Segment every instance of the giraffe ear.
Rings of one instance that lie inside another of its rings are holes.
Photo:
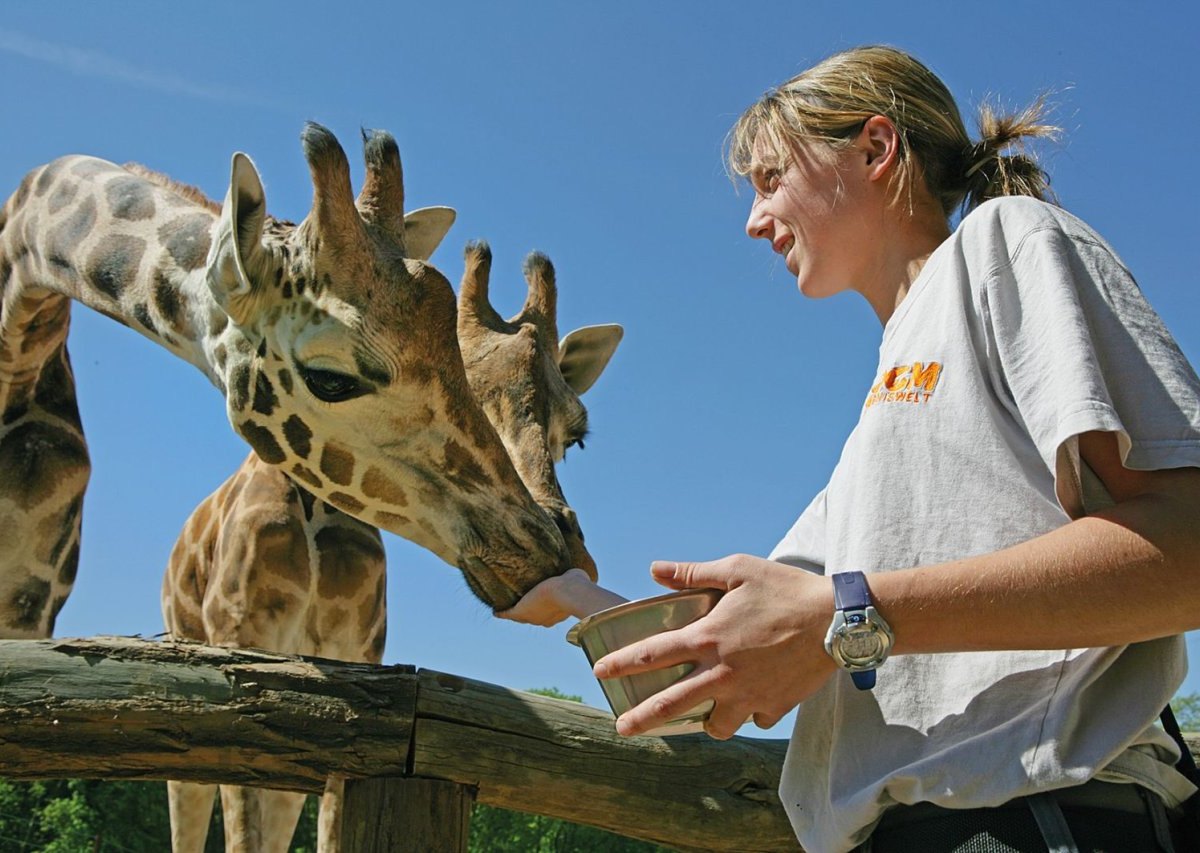
[[[623,327],[614,323],[583,327],[567,334],[559,343],[559,368],[569,387],[580,396],[594,384],[606,367],[623,336]]]
[[[436,206],[418,209],[407,213],[404,218],[404,238],[407,257],[419,260],[427,260],[442,241],[455,220],[456,212],[452,207]]]
[[[232,158],[230,186],[225,198],[207,262],[207,281],[214,298],[237,325],[244,325],[252,316],[256,280],[261,276],[266,254],[262,248],[262,235],[266,215],[265,196],[257,170],[246,155],[238,152]]]

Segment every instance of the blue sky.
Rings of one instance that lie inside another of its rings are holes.
[[[924,0],[905,4],[779,3],[751,13],[744,3],[123,3],[8,4],[0,21],[0,76],[4,81],[0,184],[12,191],[27,170],[67,152],[139,161],[223,198],[231,153],[245,150],[259,166],[273,215],[299,220],[312,192],[298,139],[304,120],[318,120],[342,137],[358,181],[358,128],[387,128],[397,136],[404,161],[409,207],[448,203],[459,219],[433,260],[453,282],[461,275],[461,247],[469,239],[487,239],[494,249],[493,298],[502,313],[515,313],[523,297],[521,259],[533,248],[549,253],[559,271],[561,328],[618,321],[627,334],[607,372],[586,397],[594,431],[585,451],[572,451],[559,473],[607,585],[631,598],[655,593],[647,571],[651,559],[701,560],[739,551],[765,554],[826,479],[873,378],[880,328],[864,302],[851,296],[807,302],[776,257],[742,233],[750,196],[736,191],[722,172],[721,140],[740,111],[768,88],[839,48],[881,41],[913,51],[945,78],[968,116],[985,96],[1015,108],[1050,90],[1066,136],[1044,154],[1061,202],[1100,230],[1126,261],[1194,364],[1200,364],[1200,249],[1194,144],[1199,137],[1195,4],[1092,2],[969,4]],[[59,635],[158,634],[160,577],[172,544],[191,509],[239,464],[247,449],[228,427],[219,395],[197,371],[107,318],[78,309],[70,343],[95,471],[86,504],[80,580],[58,623]],[[498,622],[472,598],[454,570],[407,542],[389,536],[389,663],[410,663],[522,689],[551,686],[605,704],[580,652],[564,642],[565,625],[549,630]],[[920,465],[920,449],[900,448],[896,464]],[[1200,691],[1200,674],[1192,674],[1184,690]]]

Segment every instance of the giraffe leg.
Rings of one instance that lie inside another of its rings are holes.
[[[223,811],[226,853],[287,853],[297,823],[307,795],[267,789],[221,785],[221,794]]]
[[[320,804],[318,819],[318,853],[340,853],[340,847],[345,785],[343,777],[329,777]]]
[[[203,853],[218,786],[170,781],[168,785],[168,797],[171,832],[171,848],[174,853]]]

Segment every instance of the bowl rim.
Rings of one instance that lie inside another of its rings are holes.
[[[579,635],[592,625],[620,615],[625,612],[637,610],[664,602],[693,597],[706,597],[711,599],[714,606],[722,594],[721,590],[711,587],[702,587],[671,591],[654,597],[632,600],[598,611],[583,618],[567,631],[566,640],[573,645],[581,646]]]

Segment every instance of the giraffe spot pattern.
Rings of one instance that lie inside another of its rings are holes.
[[[53,635],[55,625],[57,618],[66,602],[68,597],[67,595],[62,595],[55,598],[51,604],[48,622],[47,631],[47,635]]]
[[[229,321],[228,315],[219,309],[214,308],[209,315],[208,333],[210,337],[216,337],[222,333],[228,325]]]
[[[59,567],[57,579],[60,584],[71,586],[75,582],[80,555],[80,545],[77,539],[71,547],[63,561]]]
[[[110,163],[97,159],[87,158],[76,162],[71,168],[71,173],[82,178],[89,178],[107,172],[111,171],[117,168]]]
[[[159,239],[181,270],[187,272],[205,267],[211,242],[212,219],[208,215],[198,213],[179,217],[159,228]]]
[[[40,506],[52,497],[67,482],[82,475],[85,480],[90,467],[86,447],[80,437],[56,426],[37,421],[19,423],[0,439],[0,493],[12,500],[20,509],[27,510]]]
[[[97,288],[114,299],[119,299],[125,288],[133,281],[145,250],[146,244],[143,239],[124,234],[110,234],[91,252],[86,265],[86,275]]]
[[[302,459],[306,459],[311,451],[311,445],[312,431],[298,415],[293,414],[287,418],[283,425],[283,431],[284,437],[291,449]]]
[[[395,531],[402,530],[411,526],[412,522],[408,517],[400,514],[384,511],[376,511],[374,514],[374,522],[377,526],[390,531]]]
[[[50,565],[58,565],[68,545],[79,530],[79,517],[82,504],[82,495],[78,495],[59,511],[49,514],[39,522],[35,539],[44,543],[49,543],[49,548],[43,553],[36,553],[37,558]],[[72,583],[74,579],[73,575],[69,578],[59,578],[62,583]]]
[[[153,319],[146,304],[140,302],[134,305],[132,313],[137,322],[146,329],[152,332],[157,332]]]
[[[105,184],[105,193],[110,211],[115,218],[126,220],[135,221],[151,218],[155,212],[154,199],[150,184],[143,179],[132,176],[120,176]]]
[[[353,496],[342,492],[331,492],[328,497],[328,501],[337,508],[351,515],[358,516],[365,508],[365,504]]]
[[[314,539],[319,556],[318,596],[323,600],[355,597],[359,595],[373,568],[377,568],[385,560],[378,534],[372,535],[365,534],[362,530],[343,527],[326,527],[317,532]]]
[[[234,370],[229,390],[230,400],[230,407],[235,411],[240,412],[246,408],[249,398],[250,368],[243,364],[237,366]]]
[[[293,380],[290,371],[286,368],[280,368],[277,376],[281,389],[286,396],[291,396],[293,392]]]
[[[70,308],[70,300],[66,297],[55,295],[47,299],[23,301],[22,309],[29,317],[22,331],[21,346],[21,354],[26,355],[40,351],[59,343],[66,337]]]
[[[17,190],[13,195],[12,200],[12,209],[17,209],[24,205],[32,191],[35,179],[34,173],[30,172],[24,177]]]
[[[444,468],[447,478],[458,487],[465,490],[473,490],[481,487],[486,488],[492,484],[492,479],[478,463],[474,457],[460,444],[453,440],[448,440],[444,447]]]
[[[408,505],[407,496],[399,484],[385,475],[382,471],[372,466],[364,474],[361,486],[364,495],[370,498],[381,501],[393,506],[404,507]]]
[[[288,566],[288,581],[306,589],[310,582],[309,574],[308,545],[304,530],[298,519],[290,517],[282,520],[250,525],[253,539],[253,561],[255,565],[268,568],[252,585],[257,589],[254,599],[256,608],[263,593],[274,589],[263,582],[269,576],[269,567]]]
[[[311,522],[314,516],[314,512],[316,501],[315,496],[310,492],[297,486],[296,491],[299,497],[306,521]],[[308,473],[303,471],[302,467],[298,465],[293,468],[294,472],[298,469],[303,473]]]
[[[268,464],[277,465],[283,463],[286,459],[286,455],[270,430],[250,421],[245,421],[238,426],[238,431],[251,446],[262,461]]]
[[[8,603],[9,615],[8,626],[31,631],[37,627],[49,600],[51,587],[48,581],[28,575],[26,580],[14,591]]]
[[[273,413],[278,403],[274,388],[264,370],[260,370],[256,372],[255,388],[252,406],[253,411],[268,416]]]
[[[291,472],[293,478],[302,482],[314,489],[323,489],[323,482],[319,477],[306,467],[298,463],[293,468]],[[306,505],[306,515],[311,521],[311,508]],[[301,494],[302,498],[307,494],[302,489]]]
[[[34,189],[35,194],[39,197],[44,196],[53,184],[61,171],[64,162],[60,159],[52,162],[43,168],[36,181]]]
[[[85,239],[95,226],[97,218],[95,200],[89,197],[85,199],[61,222],[51,230],[48,240],[47,261],[60,268],[69,269],[73,266],[71,260],[72,250]]]
[[[154,274],[153,298],[155,306],[162,317],[167,321],[171,328],[180,333],[186,333],[182,302],[176,287],[164,270],[158,268]]]
[[[47,201],[47,210],[51,215],[56,214],[70,204],[76,197],[78,190],[78,184],[73,182],[64,182],[59,184]]]
[[[353,478],[354,460],[353,454],[341,445],[331,441],[326,443],[321,453],[320,466],[321,472],[333,482],[338,485],[349,485]]]

